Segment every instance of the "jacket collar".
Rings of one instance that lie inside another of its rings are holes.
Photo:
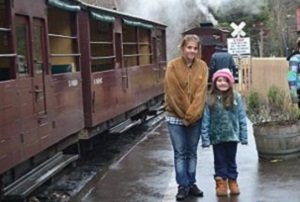
[[[287,59],[288,60],[290,60],[291,57],[297,54],[300,54],[300,51],[298,50],[296,51],[295,51],[288,56]]]
[[[186,59],[182,56],[181,55],[182,60],[187,67],[192,67],[196,59],[194,58],[191,64],[189,65]]]

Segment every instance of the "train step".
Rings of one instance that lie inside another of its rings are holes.
[[[17,180],[8,186],[3,189],[3,197],[4,201],[26,201],[26,198],[35,190],[52,177],[59,172],[68,165],[78,159],[80,155],[66,155],[61,152],[50,158]]]
[[[141,124],[141,120],[140,119],[138,120],[131,120],[129,119],[113,127],[109,130],[109,133],[113,134],[118,133],[123,133],[128,130],[137,125]]]
[[[164,106],[160,104],[153,106],[149,109],[148,114],[148,115],[152,116],[150,115],[155,115],[155,116],[162,113],[164,110]]]

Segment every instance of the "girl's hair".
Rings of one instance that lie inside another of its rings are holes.
[[[200,40],[198,36],[194,34],[188,34],[184,36],[179,45],[180,48],[182,49],[188,42],[192,41],[197,43],[197,46],[199,49],[200,45]]]
[[[223,105],[225,109],[228,109],[232,107],[234,103],[234,95],[233,88],[231,87],[226,91],[225,92],[221,91],[218,90],[216,86],[216,80],[212,85],[212,87],[209,93],[209,95],[208,104],[211,109],[214,110],[216,102],[217,102],[217,96],[220,95],[222,100]],[[226,79],[228,83],[230,82]]]

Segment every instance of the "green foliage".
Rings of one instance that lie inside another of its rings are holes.
[[[258,93],[256,92],[250,92],[249,96],[248,94],[248,100],[247,98],[248,104],[248,110],[255,111],[257,111],[259,109],[260,105],[260,98]]]
[[[247,35],[247,37],[251,37],[251,52],[253,56],[258,56],[259,54],[259,43],[261,39],[259,38],[261,37],[259,33],[261,28],[262,29],[267,30],[271,30],[270,27],[271,22],[270,20],[271,16],[268,8],[267,5],[265,5],[261,4],[261,5],[255,13],[253,13],[243,5],[237,6],[232,5],[231,10],[226,11],[222,11],[222,9],[218,14],[217,19],[219,23],[219,26],[223,28],[228,30],[232,30],[232,27],[230,25],[231,22],[236,22],[234,23],[238,24],[243,21],[247,24],[246,25],[243,29]],[[266,38],[264,43],[268,43]],[[267,50],[265,47],[265,51]]]
[[[223,8],[216,12],[216,18],[220,26],[231,31],[230,23],[234,22],[238,25],[242,20],[247,24],[243,29],[251,40],[251,56],[261,56],[267,57],[271,56],[280,57],[289,55],[292,51],[296,49],[295,44],[297,38],[296,25],[296,10],[299,6],[299,0],[278,0],[248,1],[252,3],[245,6],[245,1],[238,0],[231,3],[233,4],[225,8]],[[263,50],[259,48],[263,46]]]
[[[269,90],[267,95],[267,99],[263,99],[257,92],[250,92],[246,98],[247,106],[247,113],[248,117],[254,124],[261,123],[276,121],[281,121],[288,120],[292,121],[295,120],[299,120],[300,116],[300,111],[296,105],[292,104],[289,97],[285,92],[285,91],[275,86],[271,86]]]
[[[267,95],[270,106],[271,106],[275,108],[279,108],[285,105],[286,97],[286,93],[282,90],[275,86],[271,86],[269,90]]]

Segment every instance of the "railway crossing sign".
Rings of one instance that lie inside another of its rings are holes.
[[[233,55],[249,55],[251,52],[250,42],[250,38],[249,37],[241,38],[246,35],[246,34],[243,30],[244,26],[245,28],[246,23],[242,21],[239,25],[238,25],[233,22],[229,25],[234,29],[233,32],[231,34],[232,37],[236,37],[234,38],[228,38],[227,40],[228,52]],[[240,37],[241,35],[242,37]]]
[[[242,38],[228,38],[227,41],[228,48],[228,52],[233,55],[249,55],[251,52],[250,39],[249,37],[246,37]]]
[[[245,26],[247,24],[243,21],[238,25],[236,25],[233,21],[230,25],[234,30],[231,34],[232,37],[237,37],[244,36],[247,34],[242,30]]]

